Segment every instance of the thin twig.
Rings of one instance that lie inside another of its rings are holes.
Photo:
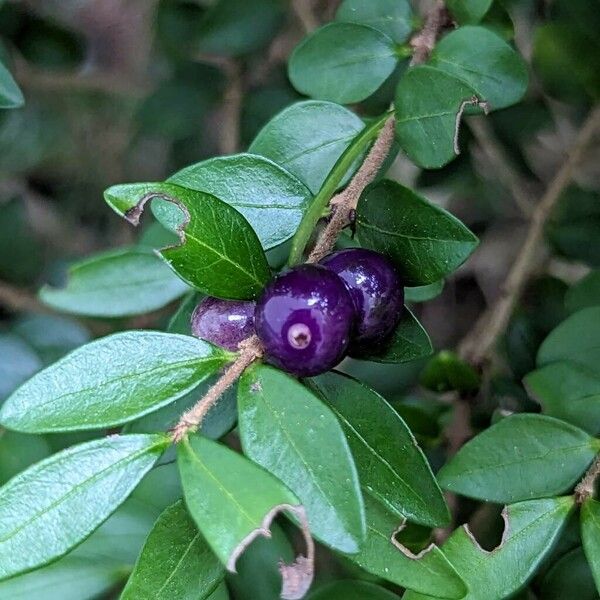
[[[189,433],[197,430],[201,425],[204,418],[226,390],[241,376],[245,369],[263,354],[262,346],[257,336],[252,336],[240,343],[240,352],[236,360],[230,365],[219,379],[197,403],[189,410],[183,414],[171,433],[172,438],[175,443],[179,442]]]
[[[600,107],[595,107],[582,126],[576,139],[571,148],[567,159],[550,184],[541,200],[537,205],[532,215],[525,241],[505,280],[499,299],[482,316],[476,325],[460,345],[459,352],[462,358],[477,366],[483,365],[488,359],[498,338],[506,328],[514,307],[520,297],[527,281],[535,267],[537,254],[542,242],[545,224],[562,193],[571,180],[575,169],[600,126]]]
[[[441,30],[449,21],[449,17],[444,0],[436,0],[434,5],[427,15],[423,28],[411,38],[410,43],[414,50],[413,56],[411,60],[411,65],[423,64],[426,61],[434,47]]]
[[[291,5],[293,11],[297,17],[306,33],[309,33],[319,27],[319,22],[313,11],[312,0],[292,0]]]
[[[594,461],[579,484],[576,486],[574,491],[576,502],[581,505],[589,498],[593,497],[595,489],[595,482],[600,476],[600,453]]]
[[[359,198],[366,187],[372,182],[380,169],[388,154],[394,138],[394,130],[395,120],[392,115],[385,123],[363,163],[346,188],[332,199],[330,203],[334,209],[330,221],[320,235],[316,244],[309,256],[307,262],[312,263],[317,262],[332,250],[340,233],[349,224],[351,212],[356,209]]]
[[[226,63],[224,68],[227,80],[226,88],[223,100],[223,106],[221,132],[219,143],[219,150],[223,155],[233,154],[239,151],[240,145],[240,123],[243,98],[243,91],[242,70],[238,61],[230,60]]]

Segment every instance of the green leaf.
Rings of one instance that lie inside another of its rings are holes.
[[[13,108],[18,108],[24,104],[24,99],[22,93],[11,74],[0,60],[0,109]]]
[[[238,557],[254,538],[266,534],[272,519],[283,510],[291,510],[299,504],[295,496],[277,479],[239,454],[222,445],[201,436],[196,435],[178,444],[178,461],[187,507],[196,524],[213,551],[230,572],[235,572],[235,564]]]
[[[447,558],[454,566],[469,588],[468,594],[462,600],[486,600],[508,598],[528,581],[544,558],[548,554],[561,531],[573,506],[572,498],[553,498],[522,502],[508,506],[503,513],[505,521],[505,528],[502,541],[496,549],[489,552],[480,547],[466,525],[454,531],[442,548]],[[413,592],[408,592],[403,596],[403,600],[429,600],[435,596],[426,596]]]
[[[365,495],[365,504],[367,519],[367,537],[358,554],[349,556],[350,560],[368,572],[400,586],[425,594],[432,594],[436,597],[458,599],[463,597],[466,591],[465,585],[453,567],[439,548],[432,544],[422,553],[415,555],[403,545],[396,541],[396,536],[404,527],[402,518],[401,520],[372,496]]]
[[[401,79],[397,88],[395,98],[396,120],[396,136],[402,148],[409,158],[419,166],[426,168],[440,168],[455,158],[454,140],[457,116],[463,102],[472,98],[475,94],[475,90],[465,82],[436,68],[424,64],[408,70]]]
[[[561,361],[547,365],[528,374],[524,379],[524,383],[530,396],[540,403],[545,414],[571,423],[595,435],[600,434],[600,376],[598,372],[579,365]]]
[[[213,592],[223,577],[223,567],[210,550],[188,514],[183,501],[179,501],[162,513],[148,537],[125,589],[121,596],[121,600],[138,600],[142,598],[151,598],[155,600],[203,600]]]
[[[317,590],[309,596],[307,600],[398,600],[399,596],[375,584],[358,580],[343,580],[329,583]]]
[[[480,377],[476,370],[469,364],[461,359],[458,355],[450,351],[445,350],[440,352],[430,360],[421,374],[420,383],[425,387],[433,391],[440,393],[451,391],[457,391],[463,394],[471,394],[477,391],[480,385]]]
[[[430,339],[427,333],[408,307],[404,307],[402,316],[393,334],[377,351],[369,350],[356,357],[362,360],[367,360],[372,362],[398,364],[429,356],[433,351]]]
[[[232,354],[193,337],[147,331],[135,331],[115,334],[95,341],[78,349],[32,378],[11,395],[0,410],[0,423],[5,427],[19,431],[34,433],[106,428],[125,423],[157,409],[187,393],[210,375],[216,372],[232,358]]]
[[[393,71],[397,63],[396,49],[393,40],[386,35],[368,26],[340,22],[328,24],[318,29],[302,41],[295,49],[289,61],[289,76],[292,83],[298,91],[312,97],[344,104],[359,102],[374,93]]]
[[[431,300],[439,296],[444,288],[445,282],[442,278],[441,280],[423,286],[409,287],[405,287],[405,301],[409,303],[418,303]]]
[[[478,23],[483,18],[490,8],[494,0],[447,0],[446,4],[451,13],[460,24],[467,23]]]
[[[556,362],[566,360],[596,372],[600,363],[600,345],[598,341],[600,337],[600,306],[584,309],[572,315],[564,321],[550,333],[539,348],[537,359],[538,366],[544,366]]]
[[[312,195],[305,185],[285,169],[264,157],[251,154],[238,154],[231,156],[217,157],[186,167],[170,177],[168,181],[186,188],[211,194],[237,209],[248,221],[258,236],[265,249],[272,248],[289,239],[296,230]]]
[[[247,456],[282,480],[298,497],[306,509],[312,534],[328,546],[347,553],[357,552],[364,537],[365,529],[363,504],[357,473],[344,433],[332,412],[306,387],[283,372],[269,366],[257,365],[245,371],[238,385],[239,430],[243,448]]]
[[[457,269],[477,247],[478,240],[461,222],[448,212],[430,203],[410,189],[390,180],[383,180],[372,187],[362,196],[358,204],[356,226],[357,232],[361,245],[387,255],[398,267],[407,285],[423,285],[435,282]]]
[[[137,435],[133,436],[113,436],[79,445],[56,454],[33,466],[14,478],[0,489],[0,580],[43,565],[61,556],[83,540],[107,518],[127,497],[143,476],[153,465],[170,441],[163,435]]]
[[[45,285],[39,293],[42,301],[56,309],[74,314],[96,317],[124,317],[152,311],[162,307],[184,294],[188,288],[167,266],[160,258],[146,251],[133,249],[124,249],[101,254],[77,263],[69,268],[66,287],[54,288]]]
[[[360,382],[340,373],[330,372],[316,378],[311,381],[341,423],[356,464],[362,489],[365,496],[371,495],[398,517],[433,527],[447,526],[450,517],[443,496],[424,455],[406,424],[387,402],[376,392]]]
[[[412,32],[414,19],[411,6],[408,0],[371,0],[367,2],[360,0],[344,0],[338,9],[335,17],[338,22],[355,23],[369,26],[389,36],[395,43],[400,44],[406,41]]]
[[[573,313],[585,308],[596,306],[600,306],[600,271],[592,271],[568,290],[565,297],[565,305],[568,312]]]
[[[269,267],[258,238],[244,217],[232,207],[211,195],[168,183],[141,183],[114,186],[105,191],[105,200],[117,213],[123,216],[133,224],[137,225],[146,202],[154,198],[170,202],[183,214],[183,223],[178,227],[182,245],[162,249],[159,253],[182,279],[195,288],[213,296],[234,299],[251,299],[258,295],[270,277]]]
[[[545,576],[540,587],[541,597],[545,600],[564,600],[568,598],[577,598],[577,600],[598,600],[598,595],[590,567],[584,553],[583,549],[579,547],[567,553],[554,563]]]
[[[600,594],[600,502],[589,497],[583,504],[581,511],[581,534],[584,548],[587,559],[591,567],[595,583]]]
[[[571,489],[585,471],[600,448],[600,443],[581,429],[553,418],[534,414],[518,414],[503,419],[468,442],[438,474],[439,483],[448,490],[467,496],[499,503],[506,503],[529,499],[555,496]]]
[[[364,127],[363,121],[351,111],[335,103],[320,101],[306,101],[296,103],[283,110],[269,121],[258,134],[250,146],[249,151],[272,160],[286,169],[307,185],[313,193],[318,192],[326,178],[342,154]]]
[[[429,60],[430,65],[459,79],[473,89],[480,100],[485,100],[493,110],[507,107],[519,101],[526,92],[528,81],[527,69],[524,60],[498,35],[483,27],[465,26],[450,33],[437,43]]]

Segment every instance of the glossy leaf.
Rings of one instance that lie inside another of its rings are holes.
[[[600,306],[584,309],[570,316],[551,332],[539,348],[537,359],[538,367],[564,360],[578,364],[593,371],[597,371],[600,360],[600,346],[597,341],[600,337]]]
[[[357,552],[365,532],[363,502],[356,470],[345,435],[335,417],[314,393],[296,380],[281,371],[268,366],[256,365],[244,373],[238,385],[239,430],[243,448],[247,456],[282,480],[298,497],[306,509],[312,534],[328,546],[349,553]]]
[[[246,220],[237,210],[211,195],[168,183],[151,183],[147,184],[127,184],[114,186],[105,191],[105,200],[119,214],[137,226],[146,202],[151,199],[158,199],[172,203],[179,220],[183,222],[179,225],[181,245],[161,249],[159,253],[182,279],[195,288],[213,296],[235,299],[250,299],[258,295],[270,277],[270,271],[258,237]]]
[[[122,317],[140,314],[161,308],[185,293],[189,289],[168,267],[159,257],[146,251],[133,249],[128,249],[109,252],[77,263],[70,267],[66,286],[59,288],[44,286],[39,293],[42,301],[56,309],[70,313],[95,317]]]
[[[299,504],[295,496],[280,482],[271,475],[239,454],[226,447],[197,435],[178,444],[178,461],[187,507],[198,528],[214,552],[229,571],[235,572],[235,561],[250,541],[259,535],[265,535],[264,527],[268,527],[271,518],[277,512]]]
[[[432,543],[423,554],[415,555],[404,546],[395,546],[392,542],[402,525],[403,520],[394,515],[387,507],[372,496],[366,494],[365,503],[367,522],[367,537],[358,554],[349,556],[350,560],[368,572],[400,586],[425,594],[431,594],[439,598],[459,599],[465,595],[466,587],[454,568],[439,548]]]
[[[404,517],[412,521],[433,527],[445,526],[449,521],[449,513],[440,489],[424,455],[406,424],[385,399],[364,384],[343,374],[332,372],[313,379],[312,383],[335,414],[342,426],[355,461],[364,495],[373,497],[399,518]]]
[[[443,487],[456,493],[493,502],[506,503],[528,499],[555,496],[570,490],[581,477],[600,448],[600,443],[581,429],[553,418],[534,414],[518,414],[503,419],[468,442],[438,474],[438,479]]]
[[[350,23],[337,23],[328,24],[318,29],[302,41],[295,49],[289,61],[289,76],[292,83],[298,91],[314,98],[333,101],[342,104],[359,102],[374,93],[393,71],[397,63],[397,59],[393,40],[379,31],[367,26]]]
[[[584,503],[581,509],[581,535],[586,556],[591,568],[598,592],[600,594],[600,501],[589,498]]]
[[[600,433],[600,376],[597,371],[572,363],[562,361],[547,365],[528,374],[524,379],[524,383],[528,392],[535,400],[541,404],[543,412],[548,415],[568,422],[596,435]]]
[[[494,0],[447,0],[447,6],[451,13],[460,24],[467,23],[478,23],[483,18],[490,8]]]
[[[473,89],[480,100],[485,100],[493,110],[504,108],[518,102],[523,96],[527,88],[528,80],[527,70],[524,60],[500,37],[484,27],[464,26],[450,33],[437,43],[430,57],[428,64],[459,79]]]
[[[455,158],[454,142],[456,121],[462,103],[475,95],[475,90],[467,83],[449,74],[427,65],[421,65],[408,70],[401,79],[397,88],[395,100],[396,118],[396,136],[402,148],[409,158],[419,166],[426,168],[440,168]]]
[[[363,121],[351,111],[335,103],[320,101],[305,101],[296,103],[285,109],[269,121],[258,134],[250,146],[249,152],[264,156],[282,166],[307,185],[314,194],[318,191],[338,159],[364,127]]]
[[[295,233],[305,209],[311,198],[311,194],[305,185],[285,169],[264,157],[251,154],[238,154],[231,156],[217,157],[185,167],[169,178],[168,181],[187,188],[211,194],[234,207],[244,216],[253,228],[265,249],[272,248],[287,240]]]
[[[223,567],[208,547],[188,513],[182,500],[163,511],[148,537],[125,589],[121,596],[121,600],[138,600],[142,598],[151,598],[155,600],[202,600],[208,597],[216,588],[223,576]]]
[[[116,334],[97,340],[78,349],[32,378],[11,395],[0,410],[0,423],[10,429],[32,433],[94,429],[115,426],[135,419],[183,396],[229,361],[234,355],[193,337],[147,331],[133,331]]]
[[[17,108],[24,104],[24,99],[22,93],[11,74],[2,62],[0,60],[0,109]]]
[[[463,600],[486,600],[508,598],[522,587],[532,576],[538,566],[551,549],[554,542],[559,536],[573,505],[572,498],[554,498],[522,502],[508,506],[505,510],[505,527],[503,539],[497,548],[489,552],[479,546],[467,526],[456,529],[441,549],[467,584],[468,592]],[[408,591],[402,600],[429,600],[435,597]]]
[[[31,467],[0,488],[0,580],[45,564],[61,556],[82,541],[108,517],[127,497],[143,476],[153,465],[170,441],[163,435],[137,435],[133,436],[114,436],[82,444],[58,453]]]
[[[330,583],[310,594],[307,600],[397,600],[399,597],[395,594],[375,584],[363,581],[355,580],[343,580]]]
[[[356,358],[375,362],[396,364],[411,361],[428,356],[434,351],[427,333],[408,307],[404,307],[401,319],[391,337],[375,351],[367,351]]]
[[[444,288],[445,282],[443,279],[423,286],[409,287],[405,287],[405,301],[408,303],[416,303],[429,301],[439,296]]]
[[[407,285],[423,285],[435,282],[457,269],[476,248],[478,240],[461,222],[448,212],[430,203],[410,189],[390,180],[383,180],[372,187],[360,199],[357,210],[357,232],[361,245],[385,254],[397,265]]]
[[[570,313],[576,312],[584,308],[595,306],[600,306],[600,271],[592,271],[568,290],[565,296],[565,306]]]
[[[336,20],[341,22],[354,23],[366,25],[378,30],[387,35],[399,45],[408,39],[413,28],[413,17],[411,5],[408,0],[371,0],[367,2],[360,0],[344,0],[336,12]]]

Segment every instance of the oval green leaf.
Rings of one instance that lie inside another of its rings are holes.
[[[244,373],[238,385],[239,429],[243,448],[246,455],[279,478],[296,494],[306,509],[312,534],[327,545],[343,552],[357,552],[365,534],[363,502],[356,470],[344,432],[333,414],[312,391],[285,373],[269,366],[256,365]]]
[[[292,83],[297,90],[311,97],[346,104],[362,101],[376,91],[392,72],[397,64],[397,57],[393,40],[386,35],[370,27],[351,23],[330,23],[318,29],[306,38],[296,47],[289,61],[289,76]]]
[[[360,382],[340,373],[332,372],[314,378],[311,382],[335,414],[342,426],[355,461],[364,495],[370,495],[398,517],[433,527],[442,527],[448,524],[450,516],[441,491],[426,459],[405,422],[379,394]]]
[[[144,475],[152,466],[170,441],[165,435],[130,435],[124,436],[113,436],[79,445],[58,453],[31,467],[7,483],[0,491],[0,580],[43,565],[61,556],[82,541],[104,521],[128,496]]]
[[[188,336],[148,331],[134,331],[115,334],[95,341],[79,348],[32,378],[13,393],[0,409],[0,423],[8,429],[33,433],[107,428],[128,422],[163,406],[186,394],[229,361],[234,355],[204,341]]]
[[[468,23],[466,24],[478,23],[483,18],[490,8],[494,0],[446,0],[447,6],[451,13],[460,24]]]
[[[583,504],[581,511],[581,533],[585,554],[592,569],[594,579],[598,591],[600,594],[600,502],[589,497]]]
[[[314,194],[318,191],[340,157],[364,127],[363,121],[351,111],[335,103],[322,101],[305,101],[293,104],[274,117],[264,126],[250,146],[249,151],[269,158],[286,169],[307,185]]]
[[[437,43],[430,57],[428,64],[459,79],[473,89],[480,100],[485,100],[493,110],[504,108],[518,102],[526,92],[528,83],[527,67],[522,57],[500,37],[488,29],[476,26],[464,26],[450,33]]]
[[[550,417],[533,414],[518,414],[503,419],[468,442],[437,475],[442,487],[456,493],[492,502],[506,503],[529,499],[555,496],[570,490],[583,474],[600,448],[600,443],[584,431],[569,424]]]
[[[476,248],[478,241],[474,234],[450,213],[430,203],[410,189],[390,180],[383,180],[372,187],[362,196],[358,204],[356,225],[357,235],[363,246],[387,255],[398,267],[407,285],[425,285],[435,282],[457,269]]]
[[[216,589],[224,574],[224,569],[205,542],[188,513],[183,502],[179,501],[163,512],[155,524],[146,541],[132,573],[119,600],[138,600],[142,598],[151,598],[155,600],[204,600]]]
[[[247,220],[253,228],[265,249],[270,249],[289,239],[295,232],[311,197],[310,190],[292,174],[274,162],[265,157],[252,154],[239,154],[231,156],[217,157],[184,168],[170,177],[168,181],[186,188],[208,193],[236,208]]]
[[[114,186],[105,191],[105,200],[115,211],[136,226],[147,202],[156,199],[172,203],[174,212],[181,214],[183,222],[177,226],[181,241],[181,245],[164,248],[158,252],[179,276],[191,286],[210,295],[230,299],[252,299],[258,295],[271,276],[266,258],[257,235],[243,216],[233,207],[211,195],[168,183],[141,183]]]
[[[66,286],[59,288],[44,286],[40,292],[40,297],[43,302],[54,308],[69,313],[94,317],[123,317],[141,314],[159,309],[182,295],[190,288],[178,278],[159,257],[147,251],[136,249],[124,249],[101,254],[76,263],[69,268]]]

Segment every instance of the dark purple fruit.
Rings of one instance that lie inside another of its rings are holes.
[[[307,264],[296,267],[278,276],[268,284],[257,303],[255,318],[256,331],[264,346],[267,359],[273,364],[288,372],[302,377],[315,375],[328,371],[342,359],[348,345],[355,315],[352,300],[343,282],[331,271],[320,266]]]
[[[360,353],[361,349],[371,348],[387,338],[396,327],[402,314],[404,299],[404,291],[401,279],[393,264],[382,254],[367,249],[351,248],[328,255],[319,262],[335,273],[344,282],[350,293],[354,304],[356,315],[355,328],[352,335],[350,353]]]
[[[237,350],[240,342],[254,334],[254,318],[255,302],[222,300],[208,296],[199,303],[192,314],[191,325],[193,335],[232,351]]]

